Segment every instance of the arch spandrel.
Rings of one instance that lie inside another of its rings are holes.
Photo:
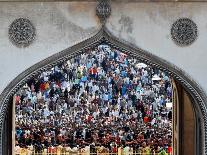
[[[104,42],[113,47],[127,54],[132,57],[145,63],[148,65],[156,67],[161,70],[167,72],[176,80],[181,84],[190,95],[194,103],[193,107],[195,108],[196,116],[201,122],[199,126],[202,132],[199,141],[199,148],[196,148],[196,150],[200,150],[200,154],[207,154],[207,104],[206,106],[207,100],[207,96],[199,85],[186,73],[182,70],[176,66],[166,61],[165,60],[154,55],[131,44],[112,35],[104,25],[95,36],[87,39],[86,40],[64,50],[47,58],[32,66],[23,72],[19,75],[11,82],[9,84],[3,91],[0,95],[0,126],[1,130],[0,139],[0,154],[2,154],[3,142],[3,127],[5,117],[7,113],[7,109],[11,103],[9,101],[12,96],[16,93],[18,89],[24,85],[29,79],[37,75],[43,71],[51,68],[56,65],[84,52],[84,51],[97,45]]]

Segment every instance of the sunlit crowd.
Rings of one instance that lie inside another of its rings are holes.
[[[18,92],[15,97],[16,107],[16,117],[15,121],[16,125],[16,144],[15,148],[17,153],[21,149],[26,149],[30,151],[51,153],[52,152],[57,152],[58,148],[67,152],[73,151],[80,152],[84,149],[92,153],[102,152],[100,151],[115,153],[119,150],[149,155],[155,153],[172,154],[172,85],[168,74],[138,61],[137,59],[111,47],[105,44],[102,44],[97,47],[89,49],[83,53],[48,70],[44,71],[39,75],[28,81]]]

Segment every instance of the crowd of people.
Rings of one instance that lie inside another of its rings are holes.
[[[172,154],[172,105],[172,85],[168,74],[138,61],[137,59],[127,55],[105,44],[101,44],[98,46],[90,49],[79,55],[40,74],[27,82],[18,92],[15,96],[16,108],[16,116],[15,120],[16,126],[16,151],[20,148],[34,150],[39,153],[44,151],[51,152],[58,147],[65,148],[65,151],[76,149],[76,151],[85,148],[89,149],[91,153],[96,153],[103,149],[106,152],[116,153],[119,149],[126,150],[126,149],[143,154],[149,155],[155,153]]]

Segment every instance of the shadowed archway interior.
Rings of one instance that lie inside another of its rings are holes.
[[[79,54],[84,53],[82,52],[101,43],[106,43],[112,47],[116,48],[130,56],[153,67],[155,67],[167,73],[175,79],[186,91],[189,95],[191,99],[194,104],[192,105],[194,109],[196,120],[198,120],[197,128],[199,136],[196,136],[196,154],[207,154],[207,125],[206,104],[207,98],[205,94],[198,84],[194,81],[183,71],[177,67],[170,63],[156,56],[151,54],[148,52],[136,47],[129,43],[119,39],[114,36],[103,26],[99,32],[94,36],[82,42],[77,44],[54,55],[40,62],[29,68],[14,79],[3,91],[0,96],[0,126],[1,130],[0,139],[0,154],[5,154],[3,148],[8,148],[7,144],[4,139],[5,135],[9,132],[5,127],[5,121],[7,117],[9,109],[11,106],[11,99],[16,92],[31,78],[41,73],[41,72],[51,68],[56,65],[74,57]],[[200,151],[205,147],[204,152]]]

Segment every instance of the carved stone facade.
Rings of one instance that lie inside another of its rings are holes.
[[[184,68],[190,61],[178,61],[181,52],[186,52],[172,43],[171,39],[168,35],[170,31],[170,25],[171,21],[168,19],[181,18],[178,12],[179,8],[190,10],[186,17],[197,16],[198,20],[205,22],[206,15],[207,6],[193,3],[193,5],[187,4],[183,5],[180,3],[173,4],[149,3],[129,3],[125,5],[116,1],[116,4],[110,5],[109,1],[99,0],[96,13],[104,26],[99,31],[97,34],[91,33],[83,39],[82,34],[86,31],[98,30],[99,24],[94,16],[95,12],[90,11],[95,10],[95,6],[92,2],[86,3],[78,1],[76,2],[52,3],[35,2],[17,4],[19,3],[1,3],[0,8],[1,12],[0,17],[0,24],[4,25],[4,29],[0,29],[1,36],[8,27],[9,23],[6,18],[12,19],[18,15],[26,14],[30,19],[34,18],[39,22],[38,33],[38,46],[35,48],[24,48],[24,52],[18,48],[9,47],[6,41],[1,44],[4,40],[8,40],[7,31],[0,43],[1,60],[6,67],[7,61],[10,60],[10,67],[7,72],[1,63],[1,68],[0,73],[1,77],[1,81],[7,80],[4,75],[9,79],[6,84],[0,96],[0,154],[3,154],[2,149],[5,144],[2,135],[6,135],[7,131],[3,130],[3,126],[10,102],[11,97],[31,78],[48,69],[68,59],[69,59],[102,42],[106,42],[111,46],[124,52],[149,65],[154,66],[168,73],[184,87],[190,95],[194,103],[195,112],[200,121],[197,126],[200,135],[196,149],[200,152],[195,153],[201,155],[207,154],[207,91],[203,91],[204,86],[202,82],[207,80],[201,81],[206,74],[205,65],[202,65],[201,61],[194,65],[195,73]],[[26,47],[34,40],[35,34],[35,30],[30,21],[22,24],[13,22],[10,27],[9,33],[11,41],[19,47]],[[189,45],[196,40],[198,33],[196,24],[190,20],[190,22],[180,22],[173,24],[171,31],[178,45],[184,46]],[[122,14],[131,21],[132,29],[128,30],[122,36],[121,29],[127,29],[124,22],[118,23]],[[205,58],[205,54],[200,49],[186,48],[191,55],[196,52],[197,56],[199,52],[203,54],[201,59]],[[110,16],[110,23],[105,23],[111,12],[111,6],[114,6],[113,11],[118,11]],[[25,58],[22,53],[27,53],[27,62],[22,59],[15,62],[17,56]],[[206,32],[206,27],[199,27],[199,31]],[[200,48],[206,49],[206,44],[200,43]],[[204,15],[195,9],[202,8]],[[73,40],[75,34],[79,34],[78,39]],[[138,46],[147,49],[150,53],[137,47]],[[194,78],[200,83],[200,85],[192,79]],[[7,11],[7,8],[12,8],[11,11]],[[18,62],[21,67],[17,68]],[[200,72],[195,69],[199,67]],[[26,11],[21,8],[27,8]],[[11,55],[16,57],[12,59]],[[202,73],[200,77],[198,73]],[[173,54],[173,59],[170,58]],[[74,29],[67,29],[72,27]]]
[[[179,19],[175,22],[173,24],[171,30],[171,34],[172,38],[176,44],[178,44],[180,46],[186,46],[192,44],[196,39],[198,35],[197,25],[191,20],[187,18],[181,18]]]
[[[30,20],[24,18],[20,18],[13,21],[9,28],[9,37],[12,43],[18,47],[26,47],[30,45],[33,41],[35,38],[35,28],[31,22],[30,21]]]

